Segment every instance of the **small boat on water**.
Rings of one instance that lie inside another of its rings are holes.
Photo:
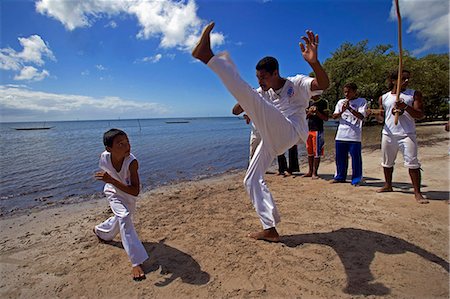
[[[24,127],[20,128],[20,127],[18,128],[14,128],[12,129],[19,130],[47,130],[52,128],[54,127]]]
[[[165,121],[165,123],[169,124],[184,123],[189,123],[189,121]]]

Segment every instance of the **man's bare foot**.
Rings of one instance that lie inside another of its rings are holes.
[[[419,194],[415,194],[415,198],[417,202],[417,203],[422,204],[428,204],[429,202],[428,200],[423,197],[421,193],[417,193]]]
[[[133,267],[132,268],[132,274],[133,280],[138,281],[140,281],[146,279],[145,273],[144,272],[141,266],[143,265],[138,265]]]
[[[266,229],[262,231],[256,232],[255,232],[248,234],[248,237],[252,238],[256,240],[262,240],[270,242],[279,242],[280,240],[280,238],[278,232],[277,232],[275,227],[271,227],[273,228]]]
[[[215,24],[216,23],[212,22],[207,25],[204,28],[200,38],[197,44],[194,48],[192,52],[192,56],[206,64],[208,63],[208,62],[214,55],[211,48],[210,41],[210,34]]]
[[[303,175],[301,176],[303,177],[312,177],[312,173],[307,173]]]
[[[314,174],[313,176],[312,174],[312,179],[315,180],[319,179],[320,177],[318,175]]]
[[[378,193],[389,192],[393,192],[393,190],[392,186],[383,186],[383,187],[377,190],[376,192]]]

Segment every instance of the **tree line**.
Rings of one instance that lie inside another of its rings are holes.
[[[392,49],[392,45],[378,45],[371,49],[368,48],[368,39],[355,44],[344,43],[322,64],[330,78],[330,86],[324,93],[322,98],[328,101],[330,110],[332,110],[338,100],[344,98],[343,87],[346,83],[353,82],[357,84],[359,96],[367,99],[371,108],[378,108],[378,97],[388,91],[388,77],[390,73],[398,68],[398,56]],[[413,56],[406,50],[403,54],[403,68],[411,71],[411,78],[408,88],[422,91],[426,120],[447,119],[449,112],[449,54],[432,54],[419,58]]]

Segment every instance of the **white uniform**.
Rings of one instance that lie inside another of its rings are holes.
[[[262,139],[256,150],[247,170],[244,183],[264,229],[275,227],[280,219],[275,203],[263,177],[270,164],[276,156],[283,153],[295,144],[301,142],[305,143],[308,135],[308,128],[305,110],[311,97],[311,84],[313,78],[301,75],[288,78],[279,94],[271,89],[269,91],[255,90],[242,79],[226,51],[211,58],[207,64],[220,78],[226,87],[239,103],[258,129]]]
[[[111,184],[107,183],[104,187],[104,193],[108,198],[111,209],[114,215],[95,227],[96,234],[103,240],[110,241],[120,232],[122,243],[124,248],[127,253],[133,267],[142,264],[148,258],[148,254],[138,237],[132,219],[136,209],[136,197],[122,191]],[[116,171],[111,162],[111,155],[107,150],[100,155],[99,167],[115,179],[127,185],[130,185],[130,174],[129,167],[132,161],[136,159],[132,153],[124,159],[120,172]]]
[[[382,166],[385,167],[390,168],[394,166],[397,154],[399,150],[402,152],[404,159],[404,163],[405,167],[412,169],[420,168],[420,164],[417,155],[417,146],[415,122],[414,118],[405,110],[403,114],[399,116],[398,123],[399,124],[395,125],[395,116],[391,113],[395,106],[396,98],[396,94],[392,94],[391,92],[386,92],[382,97],[382,105],[385,112],[385,124],[382,133]],[[401,92],[400,97],[407,105],[412,107],[414,102],[414,95],[415,91],[411,89],[407,89],[403,92]]]
[[[250,161],[253,156],[255,152],[257,147],[259,144],[261,140],[261,137],[258,131],[253,122],[250,123],[251,127],[250,140],[249,159]]]

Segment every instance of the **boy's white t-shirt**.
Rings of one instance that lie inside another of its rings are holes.
[[[335,140],[344,141],[352,141],[361,142],[362,130],[362,125],[363,121],[354,116],[348,109],[344,111],[339,120],[339,124]],[[366,116],[367,102],[364,98],[357,98],[349,102],[350,107],[360,113],[365,117]],[[344,103],[347,99],[342,99],[337,102],[335,109],[334,114],[341,112]]]
[[[132,161],[134,161],[136,158],[131,152],[130,155],[124,159],[120,172],[117,172],[112,164],[111,157],[111,153],[105,150],[100,157],[99,164],[99,168],[106,172],[112,177],[117,180],[126,185],[131,185],[129,167]],[[114,186],[113,184],[106,183],[104,187],[104,193],[106,194],[111,193],[119,195],[123,197],[130,198],[137,198],[132,195],[122,191]]]

